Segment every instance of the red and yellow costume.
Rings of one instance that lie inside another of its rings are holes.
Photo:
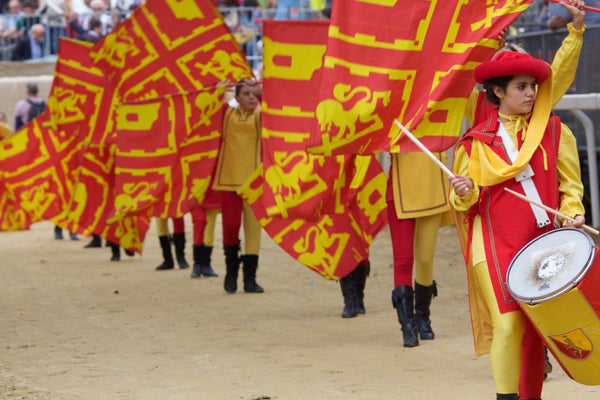
[[[507,269],[515,254],[532,239],[553,228],[553,224],[541,228],[537,225],[530,206],[504,191],[505,186],[523,194],[522,186],[514,178],[528,164],[534,172],[532,180],[543,203],[571,217],[585,213],[581,201],[583,190],[581,182],[575,140],[570,130],[555,116],[548,118],[551,104],[551,79],[539,88],[533,114],[512,116],[503,125],[519,154],[513,163],[508,159],[505,144],[497,134],[501,127],[497,111],[492,108],[487,117],[465,134],[456,149],[453,169],[455,174],[470,178],[475,187],[461,198],[452,189],[449,202],[456,211],[464,213],[455,218],[461,238],[468,272],[471,313],[477,354],[491,353],[492,372],[498,393],[520,393],[521,399],[538,399],[541,395],[545,361],[543,344],[505,287]],[[481,65],[487,67],[500,58],[496,57],[492,62]],[[530,73],[525,71],[504,74]]]
[[[226,255],[227,275],[225,279],[225,290],[231,293],[237,291],[237,273],[240,262],[238,255],[240,243],[239,233],[243,219],[245,246],[241,259],[244,265],[244,280],[247,291],[253,291],[248,287],[247,282],[254,282],[260,246],[261,227],[250,207],[236,192],[261,163],[261,133],[260,110],[243,110],[239,106],[234,108],[226,107],[223,119],[222,141],[218,158],[213,187],[220,195],[222,218],[223,243]]]

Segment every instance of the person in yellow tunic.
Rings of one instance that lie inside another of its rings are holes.
[[[235,90],[238,107],[225,107],[222,130],[222,141],[218,156],[213,188],[220,193],[222,221],[222,232],[226,266],[226,275],[224,281],[224,290],[229,293],[236,293],[239,264],[243,264],[244,291],[251,293],[263,293],[263,289],[256,281],[256,275],[260,245],[261,227],[249,205],[236,192],[261,163],[261,126],[260,113],[257,109],[261,87],[254,80],[249,78],[241,80]],[[239,233],[243,218],[245,245],[244,254],[239,257],[240,245]]]
[[[433,276],[433,264],[438,227],[450,222],[446,180],[441,170],[423,153],[400,153],[393,155],[387,194],[389,224],[392,241],[394,273],[394,289],[392,293],[392,302],[401,325],[405,348],[419,345],[419,339],[426,340],[434,339],[434,333],[431,327],[430,306],[433,297],[437,295],[437,288]],[[568,27],[569,33],[556,54],[552,63],[553,80],[552,107],[556,104],[567,90],[573,81],[582,45],[582,38],[585,28],[583,21],[585,15],[583,0],[574,0],[572,5],[562,4],[573,15],[573,21]],[[489,112],[489,104],[485,102],[485,95],[475,88],[469,97],[464,114],[472,125],[485,117]],[[434,153],[441,161],[446,164],[446,153]],[[412,286],[413,278],[413,263],[415,268],[414,290]],[[506,49],[515,49],[508,45]]]
[[[478,354],[489,352],[497,400],[541,399],[545,362],[544,345],[536,332],[506,288],[506,276],[509,264],[519,250],[533,239],[555,228],[555,217],[525,202],[519,202],[503,189],[508,188],[538,199],[542,203],[572,218],[576,222],[562,221],[567,226],[581,227],[585,222],[582,200],[583,194],[577,150],[574,136],[558,117],[551,115],[551,71],[549,65],[524,53],[506,51],[498,54],[491,60],[476,67],[473,73],[477,82],[483,83],[487,99],[495,108],[484,121],[467,131],[456,148],[453,171],[455,175],[448,180],[451,184],[450,203],[455,210],[464,214],[456,217],[457,228],[467,235],[463,248],[469,279],[469,292],[473,325]]]

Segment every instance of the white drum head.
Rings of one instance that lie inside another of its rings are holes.
[[[584,232],[571,228],[562,228],[544,234],[528,243],[514,258],[509,267],[507,275],[507,287],[512,296],[517,300],[524,303],[535,304],[551,299],[564,293],[577,285],[591,266],[595,251],[594,241]]]

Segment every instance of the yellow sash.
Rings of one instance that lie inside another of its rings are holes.
[[[551,109],[552,79],[550,75],[539,87],[531,119],[526,133],[525,140],[513,165],[508,164],[503,160],[486,145],[477,139],[473,140],[472,150],[470,156],[469,171],[470,175],[474,182],[481,186],[491,186],[515,177],[529,162],[533,154],[540,144],[546,128]]]

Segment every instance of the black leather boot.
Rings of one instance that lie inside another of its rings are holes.
[[[496,400],[519,400],[519,395],[517,394],[497,394]]]
[[[205,246],[205,244],[202,248],[202,258],[204,261],[202,271],[202,275],[206,276],[207,277],[218,277],[218,274],[212,269],[211,264],[211,258],[212,254],[213,246]]]
[[[194,253],[194,264],[192,272],[190,277],[199,277],[202,275],[209,277],[215,277],[219,275],[212,269],[211,264],[211,257],[213,246],[200,245],[194,245],[193,249]]]
[[[111,261],[120,261],[120,246],[117,244],[110,242],[110,244],[112,256],[110,260]]]
[[[402,334],[403,334],[404,347],[413,347],[418,346],[419,342],[418,339],[416,323],[414,314],[413,295],[413,290],[412,286],[406,285],[395,287],[392,293],[392,303],[397,312],[398,320],[401,325]]]
[[[370,273],[370,262],[368,262],[366,266],[360,266],[355,269],[357,280],[357,303],[356,308],[357,314],[365,314],[366,310],[364,304],[364,291],[366,284],[366,280]]]
[[[258,265],[258,255],[244,255],[241,257],[243,265],[244,291],[248,293],[263,293],[264,289],[256,283],[256,273]]]
[[[182,233],[177,233],[173,234],[173,242],[175,250],[176,259],[180,269],[184,269],[189,267],[188,263],[185,259],[185,242],[186,244],[185,236],[185,232],[180,232]]]
[[[97,248],[102,247],[102,240],[100,236],[95,234],[93,234],[90,242],[83,247],[86,248]]]
[[[430,340],[434,339],[434,333],[431,328],[430,311],[430,305],[433,297],[437,297],[437,290],[436,283],[434,280],[431,286],[424,286],[415,282],[414,294],[415,300],[415,318],[419,335],[422,340]]]
[[[342,318],[352,318],[358,315],[357,309],[358,297],[358,282],[357,271],[360,267],[357,267],[346,276],[339,280],[342,293],[344,301],[344,307],[343,311],[341,315]]]
[[[156,270],[169,270],[174,268],[174,262],[172,253],[170,240],[168,236],[164,235],[165,236],[159,236],[159,240],[162,251],[163,257],[163,263],[156,267]]]
[[[241,261],[239,257],[239,253],[240,247],[239,243],[234,246],[223,246],[225,256],[226,270],[226,275],[224,281],[224,288],[226,292],[231,293],[235,293],[237,289],[237,282],[239,267]]]

